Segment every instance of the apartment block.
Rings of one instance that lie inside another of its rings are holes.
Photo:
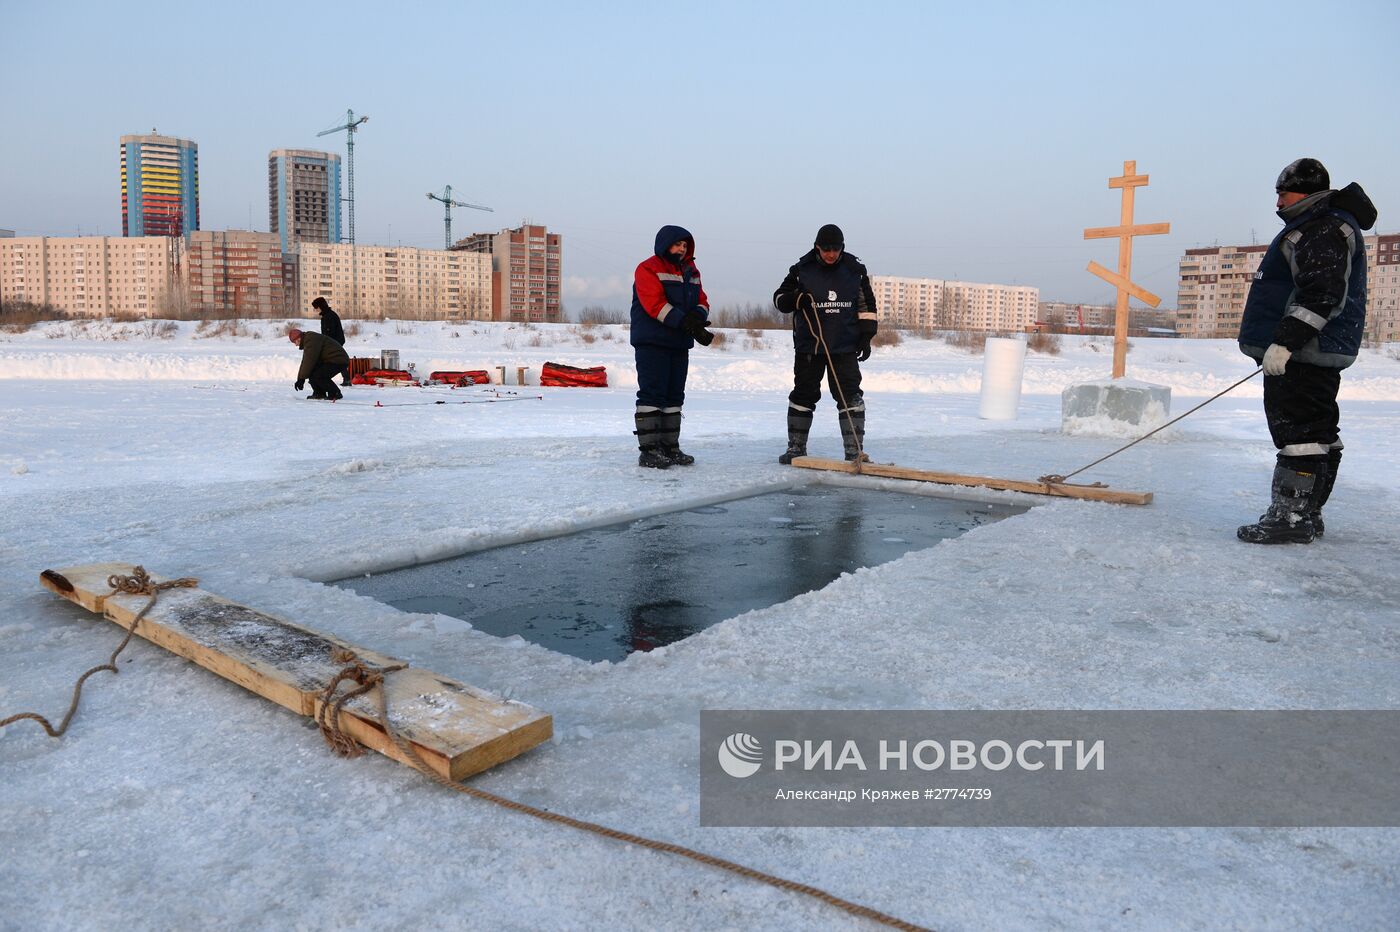
[[[298,304],[303,315],[312,300],[323,295],[342,316],[426,319],[492,320],[492,257],[486,253],[367,245],[302,243],[297,249]]]
[[[1086,330],[1100,330],[1114,327],[1116,310],[1113,304],[1086,304],[1067,302],[1040,302],[1038,323],[1053,329],[1065,328],[1072,332],[1081,326]]]
[[[190,308],[195,312],[251,318],[291,315],[295,311],[284,288],[282,252],[278,233],[235,231],[196,231],[187,238],[183,266],[183,279]]]
[[[1267,249],[1267,245],[1223,246],[1187,250],[1180,262],[1176,325],[1179,335],[1186,337],[1217,338],[1236,338],[1238,334],[1244,306],[1252,279]]]
[[[1115,327],[1116,309],[1113,304],[1088,304],[1052,301],[1040,303],[1038,326],[1058,332],[1112,333]],[[1175,331],[1176,312],[1170,309],[1129,306],[1129,335],[1154,336],[1168,336],[1162,331]]]
[[[192,141],[153,133],[148,135],[125,135],[120,140],[121,194],[123,235],[130,237],[187,235],[199,229],[198,146]]]
[[[73,316],[105,316],[117,314],[159,316],[165,297],[176,286],[183,241],[180,237],[93,237],[65,238],[37,237],[0,237],[0,300],[49,304]]]
[[[1364,333],[1370,343],[1384,343],[1400,341],[1400,232],[1367,237],[1368,278],[1368,299],[1367,320]]]
[[[1033,287],[976,283],[880,275],[870,277],[882,325],[910,329],[947,329],[993,331],[1027,331],[1034,328],[1039,310],[1039,290]]]
[[[1188,249],[1180,261],[1176,327],[1182,337],[1237,339],[1248,292],[1268,245],[1249,245]],[[1366,235],[1368,301],[1365,337],[1370,343],[1400,340],[1400,233]]]
[[[550,234],[545,226],[526,223],[519,228],[503,230],[497,233],[478,233],[454,243],[451,252],[489,255],[491,268],[492,320],[558,322],[562,320],[560,293],[562,250],[560,234]]]
[[[280,235],[282,252],[286,253],[301,242],[336,243],[341,242],[341,163],[339,155],[320,151],[296,149],[276,149],[268,155],[269,230]]]

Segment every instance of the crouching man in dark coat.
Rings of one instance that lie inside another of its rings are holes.
[[[1237,538],[1250,544],[1308,543],[1323,534],[1322,508],[1330,496],[1342,456],[1337,399],[1341,372],[1356,360],[1363,333],[1367,295],[1367,260],[1363,231],[1374,226],[1378,213],[1360,186],[1353,183],[1340,190],[1331,189],[1327,169],[1316,159],[1304,158],[1287,165],[1276,182],[1278,215],[1286,224],[1265,253],[1248,294],[1239,336],[1240,350],[1262,365],[1264,372],[1264,408],[1271,436],[1279,452],[1273,474],[1271,503],[1257,523],[1238,527]]]
[[[288,332],[289,340],[302,350],[302,358],[294,388],[300,392],[308,378],[314,392],[306,398],[317,400],[338,400],[343,397],[333,378],[348,366],[349,358],[341,344],[322,334],[302,331],[294,328]]]

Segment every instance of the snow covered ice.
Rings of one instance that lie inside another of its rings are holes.
[[[725,350],[694,350],[683,441],[700,462],[690,470],[638,471],[632,435],[631,354],[624,329],[538,326],[365,323],[351,351],[395,347],[420,370],[566,363],[608,366],[611,389],[527,389],[542,402],[374,409],[371,401],[421,398],[414,389],[347,389],[348,404],[308,405],[291,388],[297,361],[275,322],[249,323],[247,337],[198,340],[190,323],[171,339],[152,339],[137,325],[50,323],[0,341],[0,710],[61,714],[76,675],[106,658],[121,632],[40,589],[40,569],[107,560],[137,561],[156,573],[197,576],[207,590],[553,713],[557,739],[473,780],[512,799],[723,856],[938,929],[1079,927],[1394,928],[1400,924],[1400,834],[1391,829],[701,829],[698,824],[698,721],[701,708],[878,709],[1359,709],[1400,707],[1400,492],[1400,360],[1370,349],[1342,378],[1344,469],[1327,513],[1327,537],[1309,546],[1250,548],[1233,535],[1265,507],[1272,459],[1255,380],[1082,478],[1156,494],[1142,509],[1056,499],[775,606],[735,617],[658,651],[595,664],[434,615],[404,613],[324,582],[815,480],[778,464],[791,363],[788,334],[729,332]],[[122,656],[122,675],[90,678],[70,733],[56,741],[28,722],[0,730],[0,928],[858,928],[864,924],[805,898],[449,794],[381,755],[339,760],[307,721],[140,640]],[[1018,478],[1073,471],[1118,442],[1059,432],[1061,390],[1107,374],[1111,342],[1067,336],[1062,356],[1029,355],[1017,422],[977,419],[981,357],[916,337],[875,352],[865,375],[872,457],[912,467]],[[1181,411],[1228,385],[1252,368],[1228,341],[1134,340],[1129,377],[1169,386]],[[840,455],[834,408],[826,398],[816,412],[812,455]],[[1026,504],[1027,497],[953,489],[947,494]]]

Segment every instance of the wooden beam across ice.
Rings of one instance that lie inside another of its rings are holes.
[[[792,460],[792,465],[801,468],[952,485],[976,487],[1121,504],[1144,505],[1150,503],[1153,497],[1151,492],[1116,491],[1105,487],[1066,483],[1052,483],[1007,479],[905,468],[897,466],[866,463],[857,470],[853,462],[812,457],[799,457]]]
[[[162,591],[155,605],[138,624],[136,634],[296,713],[315,717],[321,704],[319,695],[342,667],[331,658],[336,649],[351,650],[367,664],[385,668],[402,662],[239,604],[197,588],[175,588]],[[552,717],[522,703],[500,697],[411,666],[384,676],[389,722],[434,771],[454,781],[502,763],[551,738]],[[134,565],[121,563],[103,563],[44,571],[40,580],[47,589],[127,629],[149,596],[109,593],[108,576],[133,574]],[[410,763],[378,723],[378,705],[372,692],[344,704],[340,719],[341,729],[366,746],[404,763]],[[157,583],[166,579],[152,574]]]

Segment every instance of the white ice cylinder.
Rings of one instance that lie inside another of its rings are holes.
[[[1020,339],[991,337],[986,340],[984,355],[984,364],[979,407],[979,417],[983,419],[1016,420],[1023,378],[1026,343]]]

